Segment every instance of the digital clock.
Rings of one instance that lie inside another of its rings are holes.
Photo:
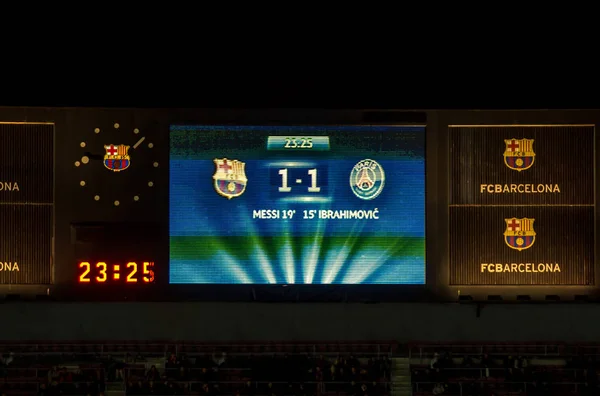
[[[267,150],[272,151],[306,150],[317,151],[330,151],[329,136],[300,136],[296,137],[292,136],[269,136],[267,140]]]
[[[154,262],[147,261],[139,262],[132,261],[119,263],[112,261],[95,261],[92,260],[88,261],[80,261],[78,264],[78,273],[77,278],[79,284],[131,284],[149,284],[155,282]]]

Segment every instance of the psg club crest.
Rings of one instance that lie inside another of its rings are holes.
[[[214,159],[214,163],[216,167],[213,177],[215,190],[220,195],[229,199],[241,196],[245,191],[248,180],[245,173],[245,163],[237,160],[230,160],[226,158],[221,159]]]
[[[106,152],[103,163],[106,168],[110,170],[115,172],[119,172],[127,169],[130,165],[130,157],[128,153],[130,146],[122,145],[111,145],[104,146]]]
[[[535,157],[535,153],[533,150],[534,139],[516,139],[505,139],[506,148],[504,154],[504,161],[507,167],[520,172],[521,171],[528,169],[534,164]]]
[[[370,159],[364,159],[357,163],[353,168],[350,175],[350,185],[353,192],[358,198],[365,200],[370,200],[374,199],[382,192],[385,182],[385,174],[383,169],[379,163]]]
[[[533,226],[535,219],[523,218],[520,219],[516,218],[505,219],[506,225],[506,230],[504,233],[504,239],[506,244],[511,248],[520,251],[530,248],[535,243],[536,235]]]

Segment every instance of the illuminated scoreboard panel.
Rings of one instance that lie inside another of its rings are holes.
[[[296,127],[249,127],[171,126],[170,138],[170,284],[425,284],[425,127],[376,126]]]
[[[494,125],[488,126],[450,126],[450,187],[451,204],[449,209],[450,229],[450,284],[458,286],[468,285],[587,286],[594,283],[594,235],[595,231],[594,164],[594,126],[590,125]]]

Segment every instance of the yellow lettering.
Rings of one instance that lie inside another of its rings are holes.
[[[480,184],[480,193],[509,193],[513,194],[516,193],[520,194],[541,193],[559,193],[561,192],[560,188],[558,184],[487,184]]]
[[[9,192],[16,192],[21,191],[17,182],[1,181],[0,182],[0,191]]]
[[[507,272],[510,273],[536,273],[557,272],[561,272],[561,266],[557,263],[498,263],[494,264],[488,263],[480,263],[480,272],[501,273]]]
[[[20,270],[19,266],[17,262],[0,262],[0,272],[4,271],[9,272],[19,272]]]

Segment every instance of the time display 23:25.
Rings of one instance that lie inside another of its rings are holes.
[[[124,264],[115,263],[111,263],[104,261],[80,261],[78,265],[78,282],[82,284],[97,283],[154,283],[154,262],[135,262],[131,261]]]

